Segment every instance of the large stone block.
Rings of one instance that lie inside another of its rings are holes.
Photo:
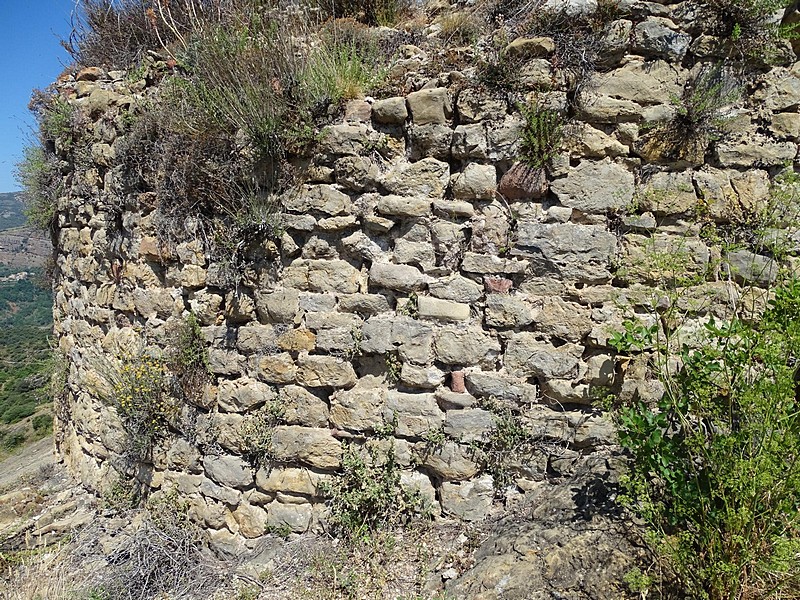
[[[500,353],[500,345],[496,338],[490,335],[481,329],[473,328],[459,328],[452,326],[448,326],[434,333],[434,351],[436,359],[444,364],[467,366],[479,364],[493,367]]]
[[[413,266],[376,262],[371,267],[369,273],[370,284],[375,287],[407,292],[423,290],[429,278]]]
[[[442,426],[444,419],[444,414],[439,408],[433,394],[424,393],[416,394],[410,394],[389,390],[383,415],[385,423],[390,423],[396,418],[397,425],[395,431],[396,436],[423,438],[430,432],[438,429]]]
[[[284,209],[302,213],[314,211],[320,212],[330,215],[339,215],[350,211],[352,203],[349,196],[330,185],[323,184],[319,185],[305,185],[299,190],[286,195],[283,199]]]
[[[217,400],[219,407],[225,412],[246,412],[256,408],[267,402],[275,399],[276,395],[274,389],[270,386],[247,377],[236,380],[224,380],[220,382]]]
[[[467,304],[440,299],[428,296],[418,296],[418,309],[420,318],[426,318],[443,321],[464,321],[470,319],[470,306]]]
[[[384,416],[388,391],[380,382],[371,378],[361,379],[354,388],[345,391],[339,390],[331,396],[330,421],[332,426],[351,431],[373,431],[384,424]]]
[[[287,425],[300,425],[310,427],[325,427],[328,422],[328,405],[324,400],[299,386],[289,385],[280,388],[278,392],[278,401],[283,410],[282,419]]]
[[[310,291],[328,293],[358,293],[361,276],[361,272],[346,261],[340,260],[311,260],[308,264],[308,286]]]
[[[272,452],[276,459],[287,462],[297,462],[311,467],[323,469],[333,469],[339,467],[342,454],[341,443],[332,436],[329,429],[294,426],[276,426],[273,432],[271,443]]]
[[[444,481],[460,481],[472,478],[479,472],[479,467],[474,458],[473,452],[466,446],[453,441],[447,440],[438,447],[432,449],[427,442],[418,443],[414,449],[414,454],[418,462],[428,469],[432,474]]]
[[[600,283],[611,280],[610,265],[616,252],[617,244],[617,237],[604,227],[569,223],[544,224],[534,221],[523,220],[519,222],[517,233],[517,245],[512,249],[512,253],[530,259],[534,274],[544,276],[558,274],[566,280],[591,283]]]
[[[579,376],[580,354],[580,347],[565,344],[557,348],[550,344],[538,340],[535,335],[527,332],[515,334],[509,339],[505,356],[505,365],[510,374],[519,377],[535,377],[545,379],[575,379]]]
[[[357,379],[356,375],[351,364],[335,357],[329,356],[307,355],[301,354],[298,359],[297,382],[301,385],[311,387],[349,387],[355,384]]]
[[[206,475],[213,481],[223,486],[238,489],[244,489],[250,486],[254,480],[254,476],[253,471],[249,464],[240,457],[236,456],[219,455],[217,456],[212,455],[204,457],[203,464]]]
[[[590,214],[604,214],[610,210],[618,210],[631,204],[634,191],[634,176],[628,169],[607,159],[602,161],[583,161],[576,167],[570,168],[566,177],[554,180],[549,187],[555,193],[562,205]]]
[[[445,513],[453,515],[466,521],[476,521],[484,518],[488,513],[492,505],[494,494],[493,478],[487,475],[472,481],[458,483],[444,482],[440,489],[440,493],[442,508]]]
[[[406,98],[411,116],[415,124],[419,125],[430,124],[442,124],[446,122],[451,110],[450,102],[446,88],[430,88],[411,93]]]
[[[597,95],[635,102],[641,105],[660,104],[672,98],[681,96],[682,87],[687,75],[681,69],[662,60],[649,61],[639,60],[632,60],[622,67],[600,77],[598,83],[592,90]]]
[[[449,182],[450,170],[448,163],[429,157],[412,163],[404,161],[398,163],[384,176],[383,185],[390,193],[405,196],[442,197]]]
[[[305,533],[311,527],[313,512],[313,507],[309,504],[286,504],[278,502],[273,502],[267,506],[267,525],[273,530],[280,532],[287,528],[294,533]]]
[[[453,175],[452,180],[452,188],[455,198],[467,200],[490,200],[494,198],[497,188],[497,173],[494,165],[483,165],[475,163],[469,163],[461,173]]]

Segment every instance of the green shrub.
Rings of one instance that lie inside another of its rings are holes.
[[[49,414],[42,414],[34,416],[31,423],[35,433],[41,436],[51,433],[53,428],[53,416]]]
[[[719,50],[723,52],[730,58],[737,60],[748,60],[768,64],[778,61],[792,60],[779,48],[783,39],[796,39],[800,33],[795,26],[782,26],[775,18],[777,11],[785,8],[792,3],[788,0],[705,0],[700,3],[701,13],[698,21],[706,33],[720,38]]]
[[[15,449],[25,443],[26,437],[25,432],[20,430],[14,430],[16,431],[7,432],[0,434],[0,443],[3,449],[10,451]]]
[[[62,190],[61,173],[61,163],[53,153],[47,153],[41,146],[28,146],[23,149],[23,157],[16,167],[16,178],[22,189],[26,206],[25,213],[29,224],[38,229],[46,231],[51,231],[53,227],[57,202]]]
[[[800,548],[800,438],[800,423],[797,358],[800,354],[800,280],[790,280],[778,287],[759,323],[737,319],[721,324],[711,319],[705,326],[703,343],[693,348],[684,346],[674,351],[666,339],[658,339],[653,362],[667,390],[654,406],[638,400],[618,411],[620,443],[631,453],[630,472],[623,482],[627,493],[620,499],[646,521],[654,534],[658,549],[666,554],[692,597],[719,600],[737,598],[795,598],[800,591],[800,568],[793,556]]]
[[[175,418],[179,407],[169,393],[170,385],[166,361],[142,352],[138,352],[125,355],[113,361],[98,359],[96,367],[107,389],[93,390],[113,406],[120,417],[126,436],[126,444],[122,458],[129,462],[128,467],[150,461],[153,446],[156,438],[164,433]]]
[[[21,402],[14,404],[5,410],[0,417],[0,421],[6,424],[16,423],[34,414],[37,408],[36,400],[24,402],[24,399],[20,398]]]
[[[534,168],[542,168],[560,151],[563,139],[564,131],[563,117],[555,111],[532,104],[527,106],[518,106],[525,121],[519,145],[520,160]]]
[[[381,452],[376,445],[368,444],[362,448],[352,444],[346,445],[343,453],[341,471],[330,484],[323,486],[322,492],[328,498],[329,514],[329,524],[334,532],[351,540],[363,539],[373,532],[403,524],[414,518],[428,517],[428,509],[419,491],[406,489],[400,484],[401,470],[396,461],[393,443],[389,443],[388,451]]]
[[[740,87],[730,72],[726,71],[722,65],[715,65],[701,71],[680,98],[671,98],[676,110],[675,116],[668,121],[656,124],[644,135],[639,145],[642,154],[650,160],[680,161],[695,165],[703,164],[710,143],[724,136],[726,117],[724,110],[740,97]]]
[[[197,400],[205,393],[205,384],[211,380],[211,374],[207,347],[199,322],[193,313],[189,313],[182,322],[178,325],[174,334],[177,340],[170,353],[168,364],[169,371],[175,378],[184,398],[190,400]]]

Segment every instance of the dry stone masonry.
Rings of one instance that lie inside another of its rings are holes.
[[[567,127],[563,147],[545,169],[533,169],[519,159],[525,119],[506,95],[469,82],[470,69],[422,79],[415,71],[428,57],[410,46],[391,71],[411,84],[405,96],[350,100],[340,121],[324,128],[314,159],[296,162],[303,184],[281,198],[280,233],[267,266],[247,270],[236,285],[228,285],[186,222],[187,239],[172,249],[159,242],[150,197],[118,202],[122,173],[115,160],[125,130],[122,116],[127,108],[155,96],[153,80],[132,82],[126,73],[89,69],[61,78],[58,91],[90,119],[86,129],[95,137],[85,169],[65,175],[65,193],[57,205],[55,334],[69,367],[58,427],[58,449],[73,472],[90,488],[101,491],[119,478],[114,457],[124,450],[125,436],[119,416],[101,397],[103,358],[142,346],[165,350],[175,342],[171,327],[193,313],[201,327],[212,377],[195,401],[185,406],[138,475],[152,491],[175,490],[190,502],[192,514],[220,544],[237,536],[254,539],[269,530],[319,531],[327,514],[322,489],[339,470],[346,444],[393,445],[404,486],[418,490],[436,513],[469,521],[485,518],[498,497],[569,483],[577,474],[605,477],[616,462],[614,426],[596,402],[612,389],[624,400],[655,397],[661,389],[635,361],[622,372],[608,338],[636,313],[646,320],[663,297],[657,285],[677,275],[701,275],[680,297],[688,331],[710,315],[723,316],[744,300],[744,287],[774,280],[777,266],[770,257],[742,247],[728,253],[708,229],[733,227],[766,203],[775,174],[797,160],[800,131],[800,62],[765,68],[725,110],[725,133],[705,156],[670,159],[652,149],[653,124],[668,122],[713,45],[693,31],[680,3],[621,2],[623,16],[608,27],[601,67],[576,101],[578,120]],[[525,457],[510,456],[513,491],[499,491],[476,450],[490,438],[508,405],[538,442]],[[507,51],[527,58],[521,78],[541,104],[565,111],[569,99],[558,83],[565,75],[551,62],[552,39],[513,40]],[[251,422],[277,405],[279,415],[268,431],[269,461],[253,461],[246,433]],[[653,258],[671,255],[678,267]]]

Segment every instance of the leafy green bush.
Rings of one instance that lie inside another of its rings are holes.
[[[560,150],[564,133],[563,118],[556,111],[532,104],[518,107],[525,120],[519,146],[520,159],[533,168],[543,168]]]
[[[330,484],[323,486],[322,491],[327,498],[330,512],[328,521],[334,532],[349,539],[361,539],[375,531],[403,524],[416,517],[427,517],[428,511],[424,499],[418,491],[405,488],[400,484],[401,472],[395,456],[394,446],[390,443],[387,452],[381,452],[376,445],[366,445],[363,449],[352,444],[345,446],[342,462],[342,470]]]
[[[50,414],[40,414],[33,418],[31,423],[35,433],[39,435],[46,435],[52,432],[53,426],[53,416]]]
[[[61,163],[55,155],[47,152],[40,146],[28,146],[23,149],[23,157],[16,167],[16,181],[21,185],[26,206],[25,212],[29,224],[38,229],[50,232],[54,224],[56,205],[62,190],[61,175]]]
[[[795,557],[800,548],[800,438],[800,397],[798,361],[800,354],[800,280],[789,280],[777,289],[759,323],[734,319],[726,323],[707,322],[704,342],[695,348],[684,346],[674,355],[666,342],[658,344],[654,360],[667,390],[654,407],[640,400],[618,411],[620,443],[632,454],[630,473],[623,482],[627,491],[622,500],[649,524],[659,548],[670,560],[692,597],[719,600],[737,598],[791,598],[800,594],[800,569]],[[669,365],[679,364],[678,370],[669,370]]]
[[[94,390],[115,408],[121,419],[126,436],[126,443],[123,458],[134,466],[139,463],[150,461],[153,446],[156,438],[164,432],[175,418],[178,408],[174,399],[169,394],[169,384],[166,361],[142,352],[126,354],[115,361],[98,359],[97,369],[108,389]]]
[[[177,327],[175,334],[177,340],[167,362],[169,370],[176,380],[184,399],[195,400],[201,397],[205,390],[205,385],[211,377],[207,346],[199,322],[193,313],[189,313]]]

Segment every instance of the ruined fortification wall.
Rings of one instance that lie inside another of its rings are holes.
[[[681,4],[632,3],[608,29],[605,72],[595,74],[573,107],[562,148],[543,170],[519,162],[526,117],[501,93],[473,83],[470,69],[425,79],[414,74],[430,57],[410,46],[392,69],[410,83],[406,96],[350,101],[340,121],[324,128],[314,158],[296,163],[303,184],[281,199],[280,233],[231,285],[186,221],[186,239],[172,248],[160,242],[150,195],[124,196],[117,151],[125,138],[124,111],[155,93],[155,77],[134,82],[124,73],[90,69],[62,78],[57,89],[88,117],[91,155],[81,169],[67,174],[57,213],[55,334],[68,366],[57,426],[58,448],[71,470],[88,486],[100,491],[127,474],[120,462],[128,437],[116,409],[104,397],[112,392],[106,371],[117,357],[138,352],[167,356],[176,345],[176,328],[192,313],[198,321],[211,375],[189,401],[181,402],[135,475],[153,491],[175,489],[190,501],[193,515],[221,539],[234,534],[255,538],[269,528],[301,532],[318,528],[326,510],[320,486],[339,471],[345,447],[393,448],[401,484],[420,491],[436,513],[473,521],[486,516],[496,501],[495,477],[508,477],[512,496],[550,485],[569,485],[576,474],[606,476],[616,460],[613,423],[596,402],[612,391],[623,401],[656,396],[661,387],[641,363],[616,360],[608,338],[636,313],[648,325],[667,302],[679,302],[684,336],[710,315],[723,316],[759,296],[743,288],[772,281],[778,266],[761,248],[724,244],[727,235],[769,203],[771,179],[797,158],[800,129],[800,63],[761,69],[737,98],[724,102],[725,134],[706,149],[670,148],[652,124],[671,122],[708,58],[709,39],[693,33]],[[530,53],[521,79],[541,105],[567,112],[569,100],[545,40],[517,40],[515,51]],[[517,454],[497,440],[499,426],[521,425],[536,441]],[[259,424],[266,426],[261,457],[248,447]],[[511,470],[499,471],[487,454],[504,451]],[[692,285],[672,296],[662,291],[675,282]]]

